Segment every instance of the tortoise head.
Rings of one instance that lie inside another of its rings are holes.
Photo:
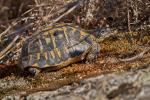
[[[106,28],[102,28],[94,29],[92,32],[92,33],[94,36],[97,42],[101,42],[102,41],[106,38],[109,37],[115,33],[116,33],[116,30],[108,28],[107,26]]]

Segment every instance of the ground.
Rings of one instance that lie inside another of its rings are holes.
[[[84,62],[76,63],[61,69],[57,71],[49,72],[43,72],[36,76],[35,77],[26,75],[26,73],[22,73],[18,67],[14,65],[15,66],[0,66],[0,97],[5,100],[9,98],[14,100],[18,100],[21,98],[26,98],[27,100],[34,99],[38,99],[42,98],[43,99],[50,98],[56,100],[60,98],[66,99],[67,98],[74,98],[74,100],[80,99],[81,100],[89,100],[93,99],[95,100],[104,99],[108,99],[112,98],[116,100],[123,98],[126,100],[128,97],[132,100],[136,97],[141,99],[142,92],[146,91],[145,89],[148,85],[147,91],[149,91],[149,84],[143,86],[143,82],[146,83],[149,78],[144,76],[149,75],[148,68],[150,61],[150,56],[149,52],[145,53],[142,58],[131,61],[121,61],[118,59],[124,59],[132,57],[137,55],[144,51],[147,46],[148,48],[150,44],[149,39],[150,41],[149,31],[142,31],[140,32],[119,32],[114,36],[108,38],[100,44],[101,46],[101,50],[98,56],[98,58],[88,64]],[[121,91],[122,88],[126,92]],[[113,85],[116,85],[115,89]],[[98,96],[99,93],[102,96]],[[112,84],[108,83],[112,82]]]

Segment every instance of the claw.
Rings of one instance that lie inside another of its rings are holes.
[[[38,75],[40,72],[40,70],[36,68],[29,68],[28,70],[30,73],[31,74],[34,76]]]

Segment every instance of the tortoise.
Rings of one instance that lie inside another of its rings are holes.
[[[81,61],[85,59],[85,60],[89,61],[96,58],[100,50],[100,47],[99,42],[110,35],[112,32],[109,28],[97,29],[95,29],[91,31],[87,31],[79,27],[72,24],[66,23],[56,24],[52,26],[49,26],[42,30],[34,34],[23,44],[20,58],[19,65],[23,69],[28,70],[31,74],[35,75],[39,73],[41,70],[46,69],[51,70],[49,71],[57,70],[64,67],[69,65],[70,64]]]

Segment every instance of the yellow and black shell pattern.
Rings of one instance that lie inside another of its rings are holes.
[[[93,42],[92,37],[93,39],[92,35],[89,35],[89,33],[78,27],[74,26],[70,24],[56,24],[56,25],[49,27],[48,27],[41,31],[37,33],[34,33],[37,35],[34,35],[23,44],[20,60],[21,67],[26,68],[30,67],[43,68],[49,67],[53,70],[63,67],[75,62],[79,61],[81,57],[80,56],[88,50],[91,46]]]

